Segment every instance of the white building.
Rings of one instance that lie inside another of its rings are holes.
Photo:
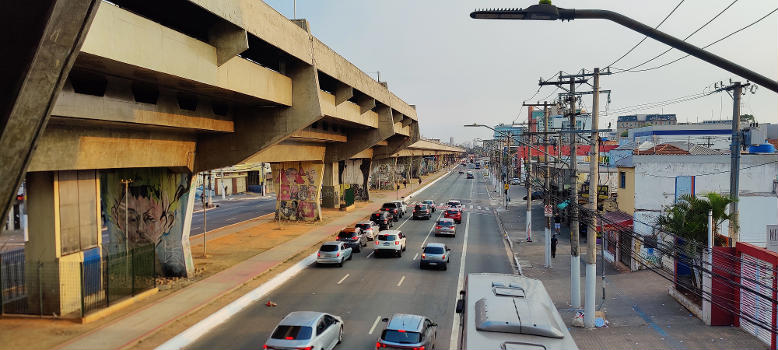
[[[656,125],[632,129],[628,130],[628,141],[639,144],[645,142],[651,142],[655,144],[659,144],[673,142],[684,142],[701,145],[710,148],[720,150],[728,150],[730,146],[732,132],[731,125],[720,123],[709,123],[705,124]]]
[[[653,233],[656,220],[666,206],[672,205],[677,197],[685,193],[700,195],[711,192],[728,194],[730,179],[730,155],[633,155],[632,160],[634,167],[634,231],[647,236]],[[741,159],[739,205],[740,221],[740,241],[751,243],[764,248],[766,242],[766,226],[778,224],[778,197],[775,192],[778,185],[778,154],[742,154]],[[728,222],[724,222],[720,230],[723,235],[728,236]]]

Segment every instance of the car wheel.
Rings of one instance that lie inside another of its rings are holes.
[[[444,271],[447,270],[447,266],[445,263],[442,268]]]
[[[339,331],[338,340],[338,344],[342,343],[343,337],[343,327],[341,326]]]
[[[402,250],[400,250],[396,252],[397,256],[397,257],[401,257],[402,255]]]
[[[419,266],[419,268],[423,270],[424,268],[425,270],[425,265],[422,263],[420,263]]]
[[[338,267],[342,267],[343,265],[343,260],[340,260],[338,264]]]

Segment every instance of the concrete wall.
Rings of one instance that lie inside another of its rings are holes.
[[[635,208],[635,173],[634,168],[622,168],[618,168],[616,185],[617,191],[617,205],[620,211],[631,215],[634,214]],[[619,179],[622,172],[625,174],[625,188],[620,187]]]

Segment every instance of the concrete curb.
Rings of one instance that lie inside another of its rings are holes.
[[[305,268],[312,264],[316,258],[315,254],[311,254],[296,264],[277,275],[268,281],[202,320],[160,345],[154,350],[178,350],[190,345],[198,339],[209,332],[218,325],[223,323],[235,314],[259,300],[287,281],[292,278]]]

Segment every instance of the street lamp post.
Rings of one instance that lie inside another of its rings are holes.
[[[628,17],[612,11],[596,9],[568,9],[560,8],[550,4],[540,4],[530,6],[525,9],[498,9],[478,10],[471,12],[470,17],[476,19],[532,20],[566,20],[570,21],[574,19],[604,19],[609,20],[647,36],[725,70],[761,85],[773,91],[778,93],[778,81],[769,78],[719,56],[632,19]]]

